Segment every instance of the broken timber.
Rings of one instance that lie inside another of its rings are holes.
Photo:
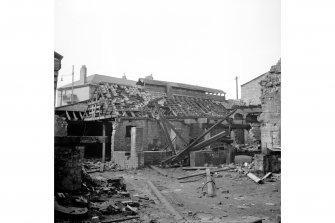
[[[170,135],[168,132],[166,125],[164,121],[164,118],[160,110],[159,109],[158,103],[156,101],[155,108],[157,111],[159,115],[159,119],[158,121],[161,127],[162,128],[166,138],[169,146],[171,149],[173,153],[174,156],[176,154],[176,152],[171,140]]]
[[[162,203],[164,204],[167,209],[174,217],[177,221],[178,222],[180,222],[183,218],[171,205],[160,192],[150,180],[147,181],[147,182],[150,188],[158,198],[161,202]]]
[[[56,144],[60,144],[75,145],[83,143],[109,143],[109,137],[105,136],[55,136],[54,139],[54,143]]]
[[[178,154],[167,159],[163,161],[162,162],[163,165],[169,163],[176,162],[182,160],[185,156],[189,154],[190,151],[195,151],[191,148],[195,146],[199,147],[196,149],[201,149],[202,147],[197,143],[206,135],[213,129],[224,121],[232,115],[238,109],[235,109],[228,114],[222,119],[215,124],[206,131],[203,133],[182,151]],[[219,138],[216,138],[216,140],[220,138],[221,137],[224,135],[220,133],[215,136],[209,139],[202,142],[201,143],[207,144],[204,142],[211,140],[211,143],[214,142],[213,138],[215,137],[219,137]],[[220,135],[220,137],[218,136]]]
[[[159,168],[152,165],[150,165],[151,168],[156,171],[160,174],[166,177],[168,177],[168,174],[163,170]]]
[[[200,172],[202,173],[198,173],[186,176],[176,178],[179,180],[189,178],[196,176],[206,175],[206,172]],[[231,167],[223,167],[225,168],[221,168],[216,170],[211,170],[210,173],[220,172],[225,171],[232,169]]]

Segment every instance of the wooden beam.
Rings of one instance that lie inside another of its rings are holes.
[[[102,161],[104,164],[105,160],[106,146],[106,144],[104,141],[102,144]],[[106,129],[107,125],[106,127],[107,123],[105,122],[103,122],[102,125],[102,136],[105,137],[106,137]]]
[[[71,118],[67,110],[65,111],[66,113],[66,117],[67,115],[68,120],[71,120]]]
[[[187,145],[188,143],[181,135],[169,121],[163,117],[165,122],[167,125],[168,126],[173,130],[176,134],[183,142],[183,143]]]
[[[159,168],[152,165],[150,165],[151,168],[156,171],[160,174],[166,177],[168,177],[168,174],[163,170]]]
[[[76,116],[74,111],[72,111],[73,116],[75,120],[78,120],[77,116]]]
[[[190,178],[196,176],[206,175],[206,172],[200,172],[202,173],[197,173],[186,176],[176,178],[178,179],[178,180]],[[210,171],[210,173],[220,172],[225,171],[232,169],[231,167],[223,167],[225,168],[215,169]]]
[[[54,143],[57,144],[66,144],[75,145],[85,143],[108,143],[110,139],[108,138],[110,137],[102,136],[55,136],[54,139]]]
[[[189,153],[190,148],[191,148],[195,145],[206,135],[213,129],[221,123],[232,115],[236,110],[235,108],[233,111],[232,111],[214,125],[208,129],[208,130],[203,133],[182,151],[177,155],[175,157],[171,157],[163,161],[162,160],[162,164],[164,164],[168,162],[179,160],[180,158],[185,156],[185,155]]]
[[[170,134],[169,134],[164,122],[162,120],[158,120],[158,121],[160,124],[161,128],[162,128],[168,143],[168,145],[171,149],[173,153],[174,156],[176,153],[175,148],[173,146],[172,142],[170,138]]]
[[[175,157],[170,161],[172,162],[177,162],[184,158],[184,156],[188,155],[191,151],[196,151],[201,149],[222,138],[225,137],[225,131],[222,132],[212,137],[207,140],[205,140],[191,147],[189,147],[181,152]],[[234,141],[230,139],[226,139],[226,140],[228,143],[232,143]]]
[[[223,139],[221,138],[224,138],[226,134],[224,130],[223,132],[221,132],[211,137],[210,138],[199,143],[190,148],[190,151],[196,151],[201,149],[211,144],[216,141],[220,140],[221,139],[226,142],[228,143],[232,143],[234,141],[230,139]]]
[[[81,118],[81,120],[83,120],[83,116],[82,112],[79,112],[79,114]]]

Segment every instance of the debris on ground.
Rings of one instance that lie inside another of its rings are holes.
[[[64,220],[81,221],[86,220],[92,222],[115,222],[117,221],[138,218],[138,211],[140,207],[140,203],[149,202],[149,198],[143,197],[135,196],[131,198],[129,193],[126,189],[126,185],[124,181],[123,177],[113,177],[107,178],[97,175],[93,175],[86,172],[84,168],[83,169],[82,179],[83,177],[82,187],[81,191],[77,191],[72,193],[55,192],[55,222],[61,222]]]

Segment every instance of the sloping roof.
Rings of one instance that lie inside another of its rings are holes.
[[[136,81],[128,80],[122,78],[118,78],[110,76],[95,74],[93,75],[87,76],[86,83],[84,84],[81,83],[80,80],[74,82],[74,87],[90,85],[91,84],[97,84],[101,82],[113,83],[115,84],[127,86],[136,86]],[[65,85],[58,88],[59,89],[63,89],[70,88],[72,87],[72,83]]]
[[[90,100],[84,100],[86,101],[82,101],[68,105],[59,106],[54,109],[57,111],[76,111],[85,112],[87,110],[88,104],[86,103]]]
[[[251,80],[241,85],[241,87],[249,83],[262,77],[266,75],[268,72],[267,72],[263,74],[259,76],[258,76]]]
[[[160,85],[164,86],[169,85],[173,87],[184,88],[186,89],[197,90],[214,93],[219,93],[226,94],[223,90],[210,88],[193,85],[186,84],[174,82],[163,81],[147,79],[145,78],[139,78],[139,81],[144,83],[147,84]]]

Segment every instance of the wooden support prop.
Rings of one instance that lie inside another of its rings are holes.
[[[182,151],[173,158],[170,160],[168,159],[163,161],[162,163],[171,162],[177,162],[177,161],[182,159],[185,155],[189,154],[189,150],[195,145],[206,135],[213,129],[221,123],[232,115],[237,109],[234,109],[233,111],[228,114],[222,119],[215,124],[206,131],[203,133],[188,146]]]
[[[210,197],[214,197],[215,195],[215,190],[214,186],[215,188],[214,178],[212,178],[210,169],[208,167],[206,170],[207,183],[206,181],[207,187],[207,196]]]
[[[102,136],[55,136],[54,139],[54,143],[57,144],[64,144],[75,145],[83,143],[108,143],[110,139],[108,138],[110,137]]]
[[[263,183],[262,179],[259,178],[255,175],[249,172],[247,175],[248,177],[254,181],[259,184]]]
[[[141,217],[137,216],[131,216],[129,217],[125,217],[116,219],[106,220],[101,221],[101,223],[107,223],[116,222],[120,222],[133,219],[137,219]]]
[[[201,142],[189,149],[189,152],[199,150],[205,147],[222,138],[225,137],[225,131],[224,131],[220,133],[219,133],[214,136],[213,136],[210,138]],[[227,142],[233,142],[233,140],[229,139],[224,140]]]
[[[150,165],[151,168],[156,171],[160,174],[166,177],[168,177],[168,174],[163,170],[159,168],[152,165]]]
[[[263,181],[265,179],[269,177],[272,173],[273,172],[268,172],[267,174],[263,176],[261,180]]]
[[[162,128],[166,138],[168,142],[168,144],[171,149],[173,153],[174,156],[176,154],[175,149],[170,138],[170,136],[164,122],[161,120],[159,120],[159,122]]]
[[[147,181],[147,182],[150,188],[155,194],[161,202],[162,203],[164,204],[166,208],[174,217],[177,222],[180,222],[183,218],[171,205],[160,192],[150,180]]]
[[[170,120],[165,119],[165,117],[163,117],[163,119],[168,127],[170,127],[176,134],[183,142],[184,144],[188,144],[187,142],[182,136],[175,128],[169,121]]]
[[[206,170],[207,168],[212,169],[216,169],[219,167],[183,167],[182,170],[190,171],[189,170],[191,171],[196,170]]]
[[[205,177],[206,173],[207,172],[200,172],[202,173],[198,173],[186,176],[176,178],[178,179],[178,180],[190,178],[192,177],[204,175]],[[223,167],[225,168],[221,168],[216,170],[211,170],[210,172],[212,173],[226,171],[233,168],[229,167]]]
[[[102,146],[102,161],[104,164],[105,160],[106,148],[106,143],[103,143]],[[106,124],[107,126],[106,122],[103,122],[102,125],[102,134],[105,138],[106,136]]]

